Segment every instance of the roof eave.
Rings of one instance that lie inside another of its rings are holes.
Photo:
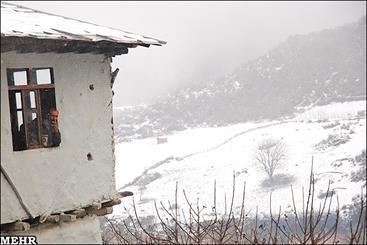
[[[44,53],[48,52],[63,53],[67,53],[71,52],[76,53],[89,53],[104,54],[107,56],[114,56],[128,53],[128,48],[134,48],[138,46],[149,47],[150,45],[161,46],[157,44],[149,44],[137,42],[138,43],[124,43],[112,41],[103,40],[99,41],[92,41],[72,39],[58,39],[42,38],[25,36],[9,36],[1,33],[1,53],[12,51],[16,51],[20,53]]]

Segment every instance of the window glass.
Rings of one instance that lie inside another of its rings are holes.
[[[36,108],[35,96],[35,92],[34,91],[30,91],[29,93],[30,99],[30,108]]]
[[[19,92],[17,92],[15,93],[16,97],[16,107],[17,109],[21,109],[22,107],[21,93]]]
[[[37,84],[51,84],[52,82],[51,74],[51,70],[50,68],[47,68],[43,69],[35,69],[36,75]]]
[[[18,126],[17,124],[18,131],[20,131],[20,127],[23,123],[23,118],[22,111],[17,111],[17,118]]]
[[[21,85],[27,85],[27,72],[25,71],[15,71],[17,72],[13,72],[13,77],[14,85],[18,86]]]
[[[32,109],[36,108],[35,95],[35,91],[25,91],[24,94],[25,104],[25,108],[29,109],[33,108]]]

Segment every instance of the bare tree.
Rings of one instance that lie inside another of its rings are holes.
[[[255,160],[260,164],[271,180],[273,180],[273,175],[276,169],[278,169],[281,165],[285,159],[286,155],[286,147],[284,143],[280,140],[272,139],[265,139],[259,143],[256,149],[255,156]]]

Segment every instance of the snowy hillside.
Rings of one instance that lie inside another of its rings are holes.
[[[115,110],[115,129],[117,142],[127,141],[165,134],[199,126],[222,126],[262,119],[274,119],[290,115],[299,107],[357,100],[364,100],[366,96],[366,19],[365,17],[356,22],[333,29],[325,30],[304,35],[291,36],[277,47],[254,60],[247,62],[231,73],[220,77],[216,80],[190,88],[180,90],[176,93],[164,96],[152,105],[123,108]]]
[[[291,200],[290,188],[292,184],[295,193],[297,206],[301,206],[302,185],[307,188],[312,156],[314,157],[314,169],[316,181],[316,196],[321,200],[325,194],[330,179],[331,187],[338,196],[341,207],[352,202],[353,198],[360,194],[363,185],[365,189],[365,153],[361,156],[362,151],[366,149],[366,101],[354,101],[307,108],[298,108],[298,112],[288,119],[280,120],[256,121],[236,124],[224,127],[206,127],[190,129],[166,136],[167,142],[158,144],[155,137],[116,144],[116,182],[119,190],[134,191],[134,197],[141,215],[152,215],[154,208],[154,200],[165,203],[174,200],[175,185],[178,181],[180,209],[185,207],[185,201],[182,192],[183,188],[193,203],[199,198],[200,204],[208,206],[208,214],[213,203],[213,186],[216,179],[217,195],[217,210],[221,212],[224,208],[224,200],[230,201],[233,173],[236,178],[236,188],[235,203],[240,203],[242,185],[246,181],[246,210],[254,213],[257,206],[260,213],[269,213],[269,196],[272,192],[272,205],[275,210],[281,205],[283,209],[290,210]],[[266,138],[282,139],[287,148],[287,157],[281,168],[275,172],[276,182],[270,184],[266,174],[254,160],[254,154],[257,143]],[[123,206],[131,204],[131,198],[123,198],[123,205],[115,207],[113,215],[124,215]]]

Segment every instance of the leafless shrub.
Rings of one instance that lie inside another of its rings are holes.
[[[316,149],[321,150],[325,150],[329,148],[330,147],[335,147],[339,145],[347,143],[351,138],[348,134],[329,134],[327,138],[321,141],[317,144],[315,145]]]
[[[356,171],[351,172],[350,180],[353,182],[355,182],[364,181],[364,185],[366,185],[366,151],[364,148],[361,153],[354,158],[355,163],[359,166],[358,167]]]
[[[322,127],[325,129],[333,128],[340,125],[340,122],[338,121],[333,122],[328,124],[323,125]]]
[[[358,215],[358,219],[357,223],[353,225],[353,221],[350,221],[349,226],[350,227],[349,244],[366,244],[367,242],[367,225],[366,202],[365,198],[366,196],[362,193],[360,196],[360,211]]]
[[[260,164],[271,180],[273,180],[273,177],[275,170],[279,168],[285,159],[286,155],[286,147],[284,143],[280,140],[272,139],[265,139],[258,144],[257,149],[256,147],[255,158],[256,162]]]
[[[361,195],[360,206],[356,224],[349,223],[349,234],[339,234],[338,230],[341,221],[338,204],[335,211],[331,210],[334,193],[330,188],[330,182],[323,201],[316,207],[314,170],[311,170],[307,197],[302,190],[303,203],[301,210],[296,205],[292,186],[291,191],[293,203],[293,213],[282,212],[281,206],[276,215],[273,214],[270,194],[270,208],[268,217],[259,219],[257,212],[254,218],[250,218],[245,210],[246,182],[243,186],[239,214],[234,212],[235,176],[233,174],[233,186],[232,193],[229,203],[225,200],[225,206],[223,214],[217,211],[217,204],[216,182],[214,182],[213,203],[210,216],[203,216],[207,207],[200,204],[198,199],[194,202],[190,201],[187,193],[183,191],[185,201],[188,206],[188,210],[181,209],[177,202],[178,198],[178,184],[176,183],[174,203],[168,202],[168,207],[161,202],[154,204],[155,210],[155,217],[144,218],[139,216],[134,200],[132,205],[133,215],[126,207],[127,218],[117,219],[106,219],[103,226],[103,243],[132,244],[309,244],[336,244],[340,243],[361,244],[366,244],[367,218],[366,213],[365,196]]]

